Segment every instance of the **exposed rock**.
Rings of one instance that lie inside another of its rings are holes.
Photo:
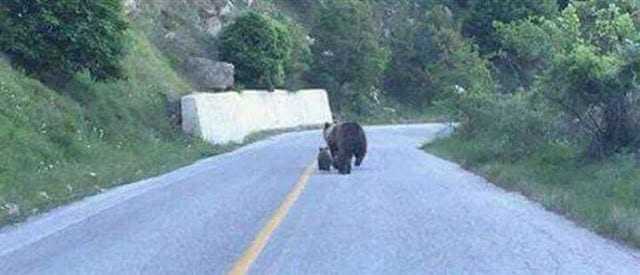
[[[180,95],[174,92],[170,92],[167,96],[167,99],[165,105],[165,110],[171,124],[173,127],[180,128],[182,124],[181,105],[181,99]]]
[[[200,28],[204,31],[212,35],[217,36],[222,29],[225,19],[231,14],[235,7],[231,1],[227,0],[197,0],[193,2],[199,7],[200,19]]]
[[[237,9],[232,0],[160,0],[147,4],[151,10],[154,7],[160,10],[163,17],[169,17],[171,21],[177,19],[182,24],[186,23],[189,28],[195,28],[202,32],[204,32],[214,36],[218,35],[224,25]],[[140,0],[126,0],[125,5],[136,7],[135,3]]]
[[[197,88],[203,90],[225,90],[234,86],[234,67],[231,63],[219,62],[204,58],[196,57],[190,57],[185,64],[185,71],[187,72]]]
[[[187,32],[179,31],[174,32],[169,32],[164,35],[164,37],[157,42],[160,47],[161,48],[175,56],[179,60],[186,60],[190,56],[204,56],[208,54],[207,49],[203,46],[206,44],[203,40],[199,40],[199,38]]]
[[[153,44],[172,60],[183,62],[190,56],[205,56],[215,59],[218,54],[216,39],[220,32],[245,5],[245,0],[154,0],[150,1],[134,0],[123,0],[127,13],[131,16],[142,16],[149,25],[148,34]]]
[[[137,14],[140,10],[139,4],[138,1],[140,0],[124,0],[123,3],[123,4],[125,11],[126,14]]]

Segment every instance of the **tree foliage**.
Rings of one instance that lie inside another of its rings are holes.
[[[598,0],[591,0],[571,3],[559,17],[550,19],[530,19],[499,27],[500,33],[521,63],[542,64],[540,71],[540,79],[535,88],[549,102],[555,105],[565,115],[576,121],[589,138],[588,154],[595,157],[606,156],[624,149],[638,146],[638,128],[637,119],[640,90],[637,81],[637,74],[640,69],[640,37],[637,24],[630,13],[634,7],[620,0],[620,7],[615,3],[606,4]]]
[[[499,39],[502,48],[499,57],[499,63],[503,69],[502,76],[502,84],[509,93],[519,89],[530,89],[533,85],[538,75],[548,67],[551,56],[553,52],[554,43],[549,34],[553,31],[541,24],[545,19],[541,17],[532,17],[525,20],[520,20],[507,24],[496,21],[496,35]]]
[[[463,31],[466,36],[473,37],[480,48],[482,54],[487,54],[497,51],[500,47],[499,42],[495,34],[494,22],[508,23],[532,16],[551,16],[559,11],[556,0],[541,0],[533,1],[511,0],[471,0],[471,12],[468,18],[465,19]]]
[[[304,79],[305,75],[309,72],[312,59],[308,34],[304,27],[296,23],[292,18],[282,15],[280,17],[276,17],[276,19],[288,28],[291,42],[291,51],[284,68],[285,73],[284,88],[291,90],[297,90],[308,85]]]
[[[245,85],[271,89],[284,84],[286,68],[290,66],[293,43],[290,32],[286,25],[282,24],[267,16],[256,12],[247,12],[237,18],[235,22],[224,29],[221,38],[221,55],[222,59],[235,65],[237,81]]]
[[[375,89],[387,63],[388,56],[386,51],[379,42],[378,32],[375,25],[373,10],[369,2],[360,0],[329,0],[322,2],[315,15],[311,35],[314,41],[311,47],[313,58],[312,71],[310,78],[314,83],[326,85],[329,89],[334,108],[338,110],[343,107],[355,112],[365,112],[359,109],[364,101],[375,100]]]
[[[426,70],[433,82],[438,96],[442,97],[450,96],[452,92],[457,92],[461,89],[468,91],[484,92],[493,90],[494,84],[488,66],[487,61],[480,56],[476,47],[461,35],[459,25],[453,18],[450,11],[445,6],[437,6],[430,11],[428,19],[428,28],[432,34],[432,38],[433,46],[430,52],[433,58],[431,64],[427,65]]]
[[[404,5],[398,9],[393,17],[396,21],[392,24],[389,38],[390,60],[384,76],[384,84],[385,92],[400,102],[405,103],[413,107],[421,108],[431,102],[435,94],[430,88],[431,82],[428,75],[425,70],[427,64],[432,62],[432,57],[435,55],[433,47],[433,34],[427,24],[426,18],[427,12],[421,9],[415,10],[410,6]]]
[[[120,61],[124,53],[126,37],[127,24],[123,17],[123,8],[120,0],[85,1],[81,0],[60,0],[56,1],[38,0],[3,0],[0,4],[0,50],[8,54],[14,63],[24,68],[27,72],[47,80],[55,81],[64,80],[83,70],[88,70],[95,79],[102,80],[122,77],[122,71]]]
[[[479,56],[475,46],[460,34],[460,25],[453,15],[450,9],[442,5],[436,5],[424,14],[422,20],[406,27],[395,31],[391,41],[392,56],[389,68],[386,75],[385,87],[388,92],[402,102],[409,103],[418,107],[425,107],[430,105],[433,101],[448,96],[450,92],[457,89],[480,90],[491,89],[493,85],[487,63]]]

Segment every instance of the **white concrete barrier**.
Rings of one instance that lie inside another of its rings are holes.
[[[240,93],[235,92],[217,93],[196,93],[183,97],[181,102],[182,110],[183,130],[187,133],[201,138],[213,144],[221,144],[231,142],[241,142],[249,135],[258,131],[316,125],[333,120],[326,91],[322,90],[304,90],[293,92],[278,90],[273,92],[248,90]]]

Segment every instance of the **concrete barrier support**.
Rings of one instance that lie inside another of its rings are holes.
[[[333,120],[326,91],[322,90],[304,90],[293,92],[278,90],[273,92],[250,90],[238,92],[213,93],[196,93],[183,97],[181,101],[183,130],[188,134],[199,137],[213,144],[222,144],[230,142],[241,142],[249,135],[259,131],[317,125]]]

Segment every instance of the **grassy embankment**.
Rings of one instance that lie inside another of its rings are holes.
[[[478,141],[466,140],[458,135],[424,146],[427,151],[459,163],[463,166],[485,177],[504,189],[519,192],[540,203],[546,208],[566,216],[584,226],[600,234],[640,248],[640,170],[630,155],[622,155],[605,161],[593,162],[581,161],[576,151],[568,147],[554,146],[537,152],[527,158],[513,162],[499,159],[489,156],[486,149],[488,145]]]
[[[12,68],[6,60],[0,58],[0,175],[0,226],[18,222],[29,216],[101,191],[105,189],[163,173],[205,157],[229,151],[239,145],[212,146],[183,135],[167,116],[167,95],[177,96],[192,89],[174,71],[159,52],[148,41],[143,34],[132,31],[129,53],[124,62],[127,80],[99,83],[93,81],[86,75],[78,75],[67,87],[54,90]]]

